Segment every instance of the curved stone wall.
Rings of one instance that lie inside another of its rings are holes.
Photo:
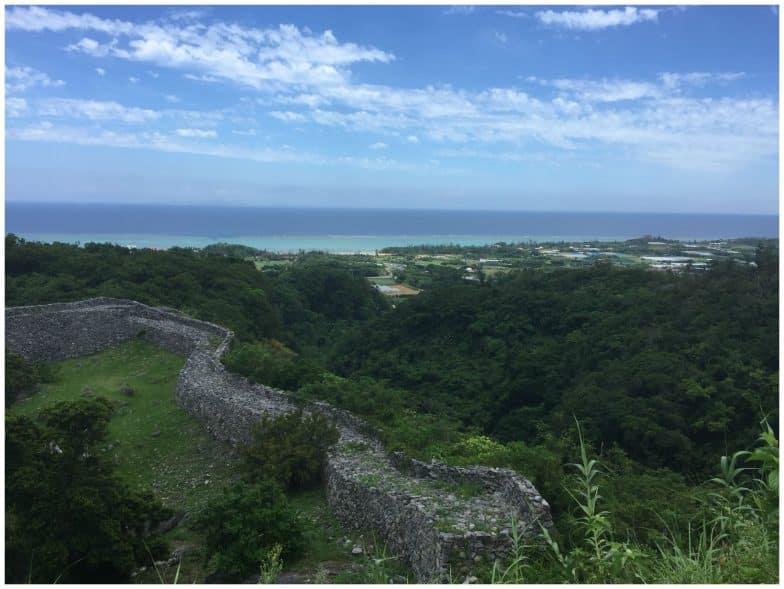
[[[410,567],[420,582],[462,578],[482,562],[502,558],[510,552],[512,519],[516,520],[524,538],[538,533],[540,525],[551,527],[549,506],[530,482],[513,471],[483,467],[452,467],[439,463],[426,464],[398,453],[388,456],[367,423],[345,411],[321,402],[302,402],[278,390],[256,384],[225,370],[221,360],[234,334],[218,325],[192,319],[170,309],[155,308],[133,301],[105,298],[96,298],[78,302],[6,309],[6,346],[30,360],[51,361],[91,354],[137,336],[187,358],[176,384],[177,402],[216,438],[236,445],[249,441],[253,426],[263,414],[280,415],[300,407],[328,415],[337,424],[341,439],[329,455],[325,469],[328,503],[340,522],[347,527],[373,530],[392,552]]]

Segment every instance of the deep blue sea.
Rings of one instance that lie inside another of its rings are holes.
[[[369,252],[387,246],[421,244],[486,244],[496,242],[622,240],[648,235],[685,240],[778,236],[778,215],[740,215],[491,211],[468,211],[282,208],[147,205],[18,203],[6,202],[6,230],[29,240],[52,242],[109,242],[140,247],[203,246],[220,241],[242,244],[280,252],[316,249],[335,252]]]

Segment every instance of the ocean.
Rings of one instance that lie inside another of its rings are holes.
[[[384,247],[424,244],[450,244],[477,245],[499,242],[618,241],[649,235],[684,241],[749,237],[774,238],[778,236],[778,215],[747,215],[491,211],[479,211],[282,208],[148,205],[33,203],[6,202],[5,231],[33,241],[77,243],[106,242],[138,247],[201,247],[218,242],[236,243],[279,252],[318,250],[340,253],[375,251]]]

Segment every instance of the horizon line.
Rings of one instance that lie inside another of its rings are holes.
[[[49,201],[39,200],[27,201],[5,199],[5,205],[75,205],[149,207],[170,208],[217,208],[250,209],[300,210],[323,211],[397,211],[430,212],[481,213],[535,213],[558,214],[604,214],[677,215],[712,216],[742,216],[779,217],[779,212],[768,213],[752,212],[715,212],[693,211],[658,211],[644,210],[640,211],[622,210],[595,210],[511,209],[496,209],[401,207],[346,206],[334,205],[281,205],[226,203],[215,204],[207,203],[175,203],[141,202],[77,201]]]

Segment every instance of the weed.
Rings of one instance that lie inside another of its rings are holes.
[[[260,574],[258,584],[272,584],[278,579],[283,568],[283,562],[281,557],[283,550],[283,546],[279,544],[275,544],[269,549],[260,565]]]

